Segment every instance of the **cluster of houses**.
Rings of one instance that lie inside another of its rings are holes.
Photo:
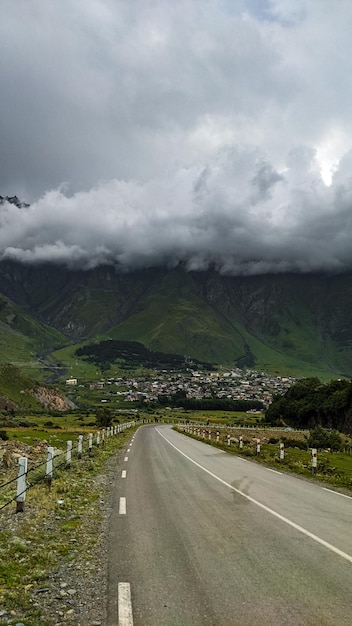
[[[103,397],[101,401],[113,401],[114,398],[132,402],[139,401],[151,402],[156,401],[162,396],[169,396],[182,392],[186,397],[195,399],[214,398],[221,398],[237,400],[256,400],[262,402],[266,408],[270,404],[274,394],[283,393],[297,380],[292,377],[276,377],[252,370],[243,370],[236,368],[228,371],[207,372],[189,371],[185,373],[171,372],[164,370],[157,373],[153,372],[153,377],[148,376],[128,377],[120,377],[104,379],[89,384],[89,388],[100,391]],[[75,386],[79,383],[75,377],[66,381],[67,385]]]

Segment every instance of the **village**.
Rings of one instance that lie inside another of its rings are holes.
[[[213,398],[237,400],[257,401],[263,403],[264,410],[268,407],[274,394],[283,394],[297,380],[292,377],[271,376],[261,371],[236,369],[213,372],[202,372],[191,370],[184,373],[162,370],[153,372],[153,378],[148,375],[140,376],[112,377],[95,382],[85,383],[76,378],[67,379],[66,384],[70,389],[72,399],[79,401],[80,390],[87,387],[92,390],[99,391],[100,403],[127,402],[157,402],[162,398],[173,396],[174,394],[181,393],[187,398],[200,399]]]

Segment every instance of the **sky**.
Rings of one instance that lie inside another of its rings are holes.
[[[30,263],[53,262],[86,269],[109,263],[122,270],[158,266],[174,267],[180,264],[192,271],[212,267],[225,274],[242,275],[284,272],[342,272],[352,270],[352,4],[351,0],[87,0],[0,0],[0,196],[15,195],[31,206],[22,209],[8,203],[0,205],[0,258]]]

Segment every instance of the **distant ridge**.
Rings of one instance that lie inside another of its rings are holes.
[[[279,375],[323,375],[333,377],[352,377],[352,275],[284,274],[253,276],[224,276],[214,271],[188,272],[183,269],[150,268],[146,270],[120,273],[112,266],[101,266],[91,270],[73,270],[53,264],[33,265],[4,260],[0,264],[0,292],[19,308],[11,313],[4,303],[2,316],[7,332],[18,330],[15,326],[19,311],[46,326],[47,346],[41,352],[49,355],[49,345],[57,341],[48,335],[48,330],[56,329],[66,345],[72,342],[78,346],[92,340],[111,339],[139,342],[154,352],[173,353],[218,365],[253,368]],[[29,336],[38,332],[36,326],[27,325]],[[52,362],[57,358],[53,352]]]
[[[16,195],[14,196],[6,196],[4,197],[0,195],[0,205],[5,204],[5,202],[16,205],[19,208],[26,208],[30,206],[30,204],[20,201]]]

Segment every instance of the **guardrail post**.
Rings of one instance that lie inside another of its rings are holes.
[[[104,448],[105,444],[105,430],[103,427],[102,432],[102,445]]]
[[[82,453],[83,439],[83,435],[79,435],[78,438],[77,455],[78,459],[81,459],[82,457]]]
[[[71,462],[72,444],[72,440],[68,440],[67,442],[66,461],[66,465],[68,469],[71,467]]]
[[[244,436],[240,435],[239,440],[239,448],[242,449],[243,449],[243,437]]]
[[[216,442],[219,442],[220,438],[220,434],[219,431],[217,431],[216,436]]]
[[[317,469],[317,449],[313,448],[312,448],[311,452],[312,456],[312,473],[315,474]]]
[[[47,455],[46,470],[46,482],[49,489],[50,491],[52,481],[53,471],[53,469],[54,447],[48,447]]]
[[[260,443],[260,439],[257,439],[256,446],[256,452],[258,456],[260,453],[261,448]]]
[[[100,442],[100,432],[99,430],[96,434],[96,444],[99,448]]]
[[[91,433],[89,433],[88,440],[88,451],[90,457],[92,453],[93,439],[93,434]]]
[[[284,443],[282,442],[280,442],[280,461],[284,460],[285,453],[284,448]]]
[[[27,465],[28,461],[26,457],[20,457],[18,461],[19,466],[18,467],[17,489],[16,504],[16,513],[22,512],[24,511],[24,507],[26,496],[26,485]]]
[[[227,435],[227,438],[228,446],[232,445],[231,444],[231,440],[230,435]]]

